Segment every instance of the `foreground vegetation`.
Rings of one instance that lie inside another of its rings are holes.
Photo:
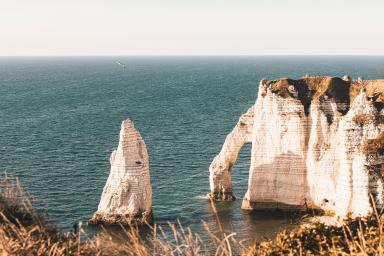
[[[321,224],[302,225],[293,231],[279,233],[273,241],[266,241],[250,246],[244,246],[242,242],[237,240],[235,234],[226,234],[222,231],[219,218],[217,220],[220,233],[215,235],[204,222],[209,241],[201,239],[199,235],[192,233],[190,229],[184,227],[179,223],[169,225],[171,232],[165,232],[161,226],[150,227],[150,236],[144,239],[139,233],[138,229],[134,227],[123,229],[124,241],[116,242],[117,238],[105,230],[93,238],[85,241],[81,238],[82,234],[81,226],[77,233],[61,232],[51,223],[46,215],[36,210],[31,203],[31,198],[23,189],[16,178],[5,176],[0,179],[0,255],[146,255],[383,255],[383,225],[381,215],[377,213],[366,219],[351,219],[338,227]]]

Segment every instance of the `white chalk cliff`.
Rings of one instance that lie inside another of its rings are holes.
[[[124,224],[139,223],[143,223],[151,220],[152,214],[152,191],[150,179],[148,155],[145,143],[140,134],[135,128],[133,122],[129,119],[122,122],[121,127],[119,143],[118,148],[112,152],[110,159],[111,168],[110,173],[102,193],[100,202],[97,210],[89,222],[92,223],[103,223],[108,224],[119,223]]]
[[[284,78],[272,81],[261,80],[255,105],[244,114],[233,130],[227,137],[221,150],[210,166],[210,182],[211,190],[210,197],[217,200],[234,200],[231,181],[231,170],[244,143],[251,142],[252,146],[248,188],[243,200],[242,208],[247,210],[260,209],[301,209],[312,208],[335,212],[338,216],[357,215],[365,215],[372,212],[371,194],[377,208],[382,208],[384,197],[384,115],[383,107],[384,97],[384,80],[378,80],[353,82],[346,78],[342,79],[333,77],[307,77],[296,80]]]

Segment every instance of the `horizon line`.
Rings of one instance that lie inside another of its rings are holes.
[[[265,57],[273,57],[290,56],[307,57],[305,56],[312,57],[310,56],[320,57],[325,56],[323,57],[341,56],[372,57],[384,57],[384,53],[376,54],[359,54],[361,53],[355,54],[356,53],[350,54],[319,54],[315,53],[313,54],[120,54],[122,55],[116,54],[104,54],[96,55],[98,54],[93,55],[89,54],[69,55],[13,55],[0,55],[0,58],[11,57]]]

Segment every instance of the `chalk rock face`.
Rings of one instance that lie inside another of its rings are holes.
[[[89,222],[92,223],[103,223],[108,224],[119,223],[124,224],[139,223],[143,223],[151,220],[152,214],[152,191],[150,179],[148,155],[145,143],[140,134],[135,128],[133,122],[129,119],[122,122],[118,148],[112,152],[110,159],[111,168],[110,173],[103,191],[97,211]]]
[[[336,183],[336,212],[340,215],[345,215],[348,213],[352,213],[356,215],[368,215],[372,210],[370,204],[370,193],[373,196],[377,206],[380,210],[382,207],[383,194],[382,177],[381,169],[384,162],[383,153],[378,149],[371,150],[367,143],[378,138],[382,130],[382,118],[372,101],[368,100],[366,93],[363,89],[362,91],[355,99],[349,111],[340,124],[340,128],[339,132],[340,138],[340,165]]]
[[[275,93],[269,87],[265,90],[259,90],[259,99],[255,105],[255,111],[252,144],[252,152],[248,191],[245,196],[242,207],[247,209],[260,208],[279,208],[304,205],[306,196],[308,192],[305,163],[306,153],[306,147],[305,142],[308,137],[308,119],[305,114],[305,110],[303,105],[299,99],[294,97],[282,97]],[[288,93],[294,95],[298,95],[299,91],[287,85]],[[263,80],[261,87],[267,86]]]
[[[247,142],[251,142],[253,126],[254,112],[253,107],[250,107],[246,113],[242,115],[232,132],[227,136],[221,151],[214,159],[210,166],[210,181],[211,193],[207,195],[214,199],[227,201],[234,200],[235,198],[232,191],[231,170],[243,145]]]
[[[242,208],[250,210],[257,209],[299,209],[313,208],[335,212],[338,216],[355,215],[365,215],[372,211],[369,197],[371,193],[378,209],[383,206],[384,193],[382,173],[384,169],[384,127],[383,106],[384,80],[354,82],[348,77],[344,79],[332,77],[308,77],[295,80],[286,78],[270,81],[261,80],[255,105],[245,114],[251,117],[253,112],[253,121],[248,121],[252,131],[247,133],[247,139],[233,139],[243,136],[244,132],[238,130],[239,122],[226,140],[220,153],[215,158],[210,167],[210,176],[211,194],[218,195],[212,198],[221,199],[220,188],[232,192],[230,172],[241,146],[251,138],[252,147],[248,189],[243,200]]]

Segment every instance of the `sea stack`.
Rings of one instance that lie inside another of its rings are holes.
[[[97,211],[89,221],[90,224],[121,224],[125,225],[134,224],[143,224],[152,220],[152,191],[150,177],[148,155],[145,143],[140,134],[135,128],[133,122],[128,119],[121,123],[120,137],[118,148],[112,152],[110,159],[111,168],[110,173],[102,193],[100,202]]]
[[[282,209],[291,210],[312,208],[334,213],[338,216],[365,216],[373,211],[371,196],[377,209],[383,209],[384,198],[384,80],[363,80],[353,81],[347,76],[343,79],[335,77],[317,76],[308,76],[298,79],[283,78],[275,80],[264,80],[260,82],[256,104],[244,114],[254,120],[239,122],[228,136],[220,152],[214,159],[210,167],[211,198],[218,200],[233,200],[230,172],[239,152],[244,143],[252,142],[251,161],[247,191],[243,199],[242,208],[248,210]],[[245,130],[239,129],[242,122]]]

